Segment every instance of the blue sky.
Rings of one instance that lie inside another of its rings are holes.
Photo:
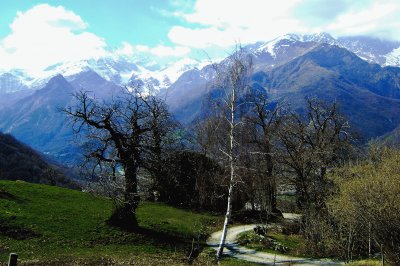
[[[157,60],[176,60],[187,57],[203,59],[207,56],[214,58],[226,55],[237,42],[244,44],[270,40],[286,33],[305,33],[328,32],[336,37],[347,35],[366,35],[390,39],[400,39],[400,0],[394,0],[95,0],[65,0],[41,1],[31,0],[29,1],[0,1],[0,68],[42,69],[53,64],[104,56],[108,53],[131,55],[143,54],[153,57]]]
[[[178,1],[156,0],[119,0],[115,1],[111,0],[54,0],[47,3],[52,6],[63,6],[66,10],[70,10],[81,17],[84,21],[88,23],[88,30],[105,39],[110,46],[117,47],[124,41],[134,44],[142,44],[153,46],[161,43],[169,45],[172,44],[168,37],[168,32],[174,25],[183,25],[188,24],[181,18],[174,16],[168,16],[167,13],[182,12],[187,12],[192,10],[195,2],[190,0]],[[40,4],[46,3],[42,1],[31,0],[29,1],[0,1],[0,39],[10,33],[9,25],[14,19],[18,11],[24,12]]]

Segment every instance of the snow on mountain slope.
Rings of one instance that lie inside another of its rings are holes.
[[[26,81],[23,78],[23,76],[19,76],[15,74],[7,72],[0,74],[0,94],[5,93],[12,93],[27,89],[27,86],[25,85]]]
[[[153,90],[156,92],[166,89],[172,85],[183,73],[189,70],[194,69],[201,68],[204,64],[199,61],[189,58],[184,58],[158,71],[152,71],[142,67],[139,67],[138,71],[133,71],[133,72],[128,84],[132,86],[145,85],[150,87],[149,89]]]
[[[387,66],[400,66],[400,47],[396,49],[395,49],[389,53],[384,57],[386,57],[386,61],[384,65]]]
[[[261,62],[264,69],[268,69],[276,67],[299,56],[323,43],[334,45],[344,48],[354,53],[361,58],[366,61],[384,66],[400,66],[400,42],[387,40],[383,40],[366,36],[352,36],[335,38],[327,33],[319,33],[317,34],[286,34],[267,42],[261,42],[247,46],[246,47],[250,53],[254,54],[256,60]]]
[[[349,50],[357,55],[361,58],[371,63],[376,63],[384,66],[388,65],[399,66],[399,63],[389,62],[386,57],[396,49],[400,47],[400,42],[395,41],[383,40],[366,36],[349,36],[347,37],[341,37],[337,39],[338,45]]]
[[[85,60],[77,62],[69,62],[62,64],[53,66],[46,69],[43,74],[43,77],[46,78],[57,75],[57,74],[61,74],[65,77],[69,77],[77,74],[81,72],[85,72],[89,70],[92,70],[108,81],[114,82],[116,84],[121,85],[127,82],[129,78],[132,71],[138,71],[139,67],[129,58],[124,56],[118,55],[111,55],[95,59]]]
[[[149,86],[157,92],[168,87],[178,79],[181,74],[188,70],[202,66],[201,62],[190,58],[184,58],[176,62],[172,62],[168,65],[162,65],[158,64],[153,60],[131,56],[131,57],[118,54],[110,54],[107,56],[99,58],[74,62],[68,62],[47,67],[44,71],[28,79],[24,78],[23,80],[16,75],[15,79],[21,80],[21,86],[37,89],[41,88],[53,77],[59,74],[63,75],[67,80],[72,81],[77,74],[93,71],[106,80],[120,86],[133,85]],[[7,84],[11,82],[9,78],[4,77],[4,83]],[[2,82],[2,76],[0,76],[0,91]],[[11,90],[7,88],[7,91]]]
[[[330,35],[326,33],[320,33],[318,34],[309,34],[305,35],[293,34],[285,34],[265,43],[261,44],[253,53],[257,55],[267,52],[274,58],[278,57],[277,56],[277,52],[280,48],[285,47],[289,47],[293,44],[297,42],[306,42],[323,43],[327,43],[333,45],[337,44],[337,41]]]

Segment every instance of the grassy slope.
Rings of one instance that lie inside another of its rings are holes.
[[[204,236],[212,230],[210,225],[216,222],[218,218],[205,214],[192,213],[161,204],[143,202],[138,209],[138,218],[140,225],[143,229],[141,233],[129,233],[107,226],[105,222],[112,210],[112,205],[109,200],[77,191],[42,185],[32,184],[24,182],[0,181],[0,263],[7,261],[8,252],[17,252],[22,261],[31,262],[36,265],[47,257],[56,265],[64,263],[70,264],[79,260],[92,261],[93,265],[107,264],[113,261],[142,262],[138,265],[172,264],[180,264],[186,256],[186,249],[191,246],[192,237]]]
[[[269,232],[267,235],[285,247],[289,248],[289,251],[285,255],[295,256],[306,257],[305,254],[300,254],[297,249],[305,244],[303,240],[300,235],[285,235],[281,233],[273,232]],[[262,242],[262,237],[258,235],[253,231],[247,231],[239,234],[238,239],[239,243],[243,243],[247,247],[254,250],[279,254],[281,253],[265,246]]]

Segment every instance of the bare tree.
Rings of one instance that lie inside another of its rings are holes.
[[[298,195],[298,204],[301,209],[305,210],[312,206],[320,210],[325,207],[326,193],[329,181],[326,176],[327,171],[344,158],[351,145],[351,136],[349,133],[349,125],[346,119],[339,113],[337,103],[330,104],[314,99],[307,99],[307,106],[305,118],[298,114],[291,114],[286,117],[279,134],[280,143],[283,153],[280,157],[280,162],[283,163],[292,175],[292,181],[296,188]]]
[[[221,258],[225,244],[227,230],[232,211],[232,201],[234,190],[239,181],[238,170],[240,160],[239,157],[240,152],[239,148],[238,135],[239,129],[243,124],[243,108],[245,108],[246,102],[243,102],[243,96],[250,88],[250,84],[249,79],[252,67],[252,61],[250,56],[246,54],[240,46],[235,52],[219,65],[214,65],[217,83],[215,85],[215,89],[219,91],[222,96],[214,101],[217,112],[215,130],[223,133],[215,135],[221,138],[218,141],[218,151],[227,169],[228,177],[229,181],[228,185],[227,202],[227,208],[223,227],[223,231],[217,253],[217,259]]]
[[[145,165],[146,158],[155,153],[160,154],[162,133],[163,121],[168,119],[168,113],[163,102],[153,96],[145,95],[136,90],[128,92],[107,102],[100,102],[86,92],[80,92],[75,95],[77,102],[75,106],[68,107],[64,111],[72,120],[75,133],[84,135],[87,140],[85,147],[85,165],[91,167],[93,175],[108,175],[112,181],[122,176],[123,182],[121,202],[118,203],[109,221],[113,224],[133,229],[138,226],[135,214],[140,200],[138,193],[138,170]]]
[[[149,119],[147,123],[151,133],[145,135],[144,144],[144,155],[143,166],[151,175],[154,181],[153,192],[160,193],[161,200],[165,197],[164,193],[171,193],[171,191],[166,192],[163,188],[166,176],[163,169],[166,167],[165,162],[171,152],[178,150],[178,146],[180,138],[176,133],[180,127],[180,126],[171,116],[168,111],[168,107],[163,101],[156,97],[147,97],[145,101],[149,112]]]
[[[257,197],[258,205],[263,206],[264,211],[277,214],[278,213],[276,197],[277,191],[277,183],[275,171],[276,159],[276,150],[277,134],[283,122],[283,115],[284,111],[283,104],[272,104],[267,98],[266,91],[254,90],[249,99],[252,104],[252,109],[246,116],[246,123],[247,135],[245,133],[246,141],[251,147],[250,155],[249,157],[257,167],[254,167],[256,173],[254,182],[255,190],[252,194]]]

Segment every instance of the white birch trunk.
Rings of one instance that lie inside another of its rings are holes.
[[[225,217],[223,228],[223,232],[221,237],[220,242],[217,253],[217,259],[219,260],[221,257],[223,253],[223,250],[225,245],[226,237],[228,229],[228,224],[230,219],[231,213],[231,204],[232,198],[231,200],[231,195],[233,188],[233,187],[231,184],[229,187],[228,198],[227,211]]]
[[[231,92],[230,107],[230,123],[229,140],[230,138],[229,147],[229,155],[228,153],[229,158],[230,176],[230,180],[228,192],[227,207],[227,212],[226,212],[222,235],[217,253],[217,261],[221,258],[225,244],[228,227],[231,215],[232,207],[232,194],[234,186],[235,178],[234,155],[234,131],[235,123],[234,119],[235,111],[235,99],[236,101],[235,89],[233,86]]]

